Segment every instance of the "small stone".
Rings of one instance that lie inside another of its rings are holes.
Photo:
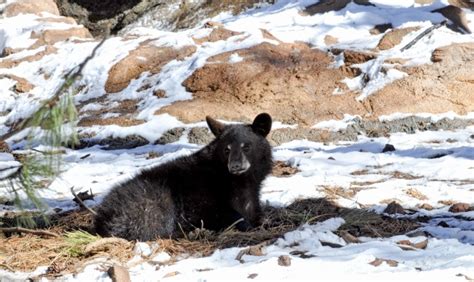
[[[405,211],[403,207],[399,204],[394,201],[389,204],[388,205],[384,211],[384,213],[391,214],[405,214]]]
[[[152,253],[152,251],[150,247],[147,243],[143,242],[137,242],[135,245],[134,250],[135,254],[139,255],[143,257],[149,257]]]
[[[450,227],[449,224],[448,225],[445,221],[441,221],[436,225],[438,226],[446,228]]]
[[[131,281],[130,276],[128,271],[125,267],[115,264],[107,270],[107,272],[113,282],[129,282]]]
[[[291,264],[291,258],[287,255],[281,255],[280,257],[279,255],[278,261],[278,265],[283,266],[290,266]]]
[[[387,143],[384,148],[383,147],[382,153],[394,151],[396,150],[394,146],[395,145],[389,144]]]
[[[470,211],[471,209],[470,205],[466,203],[455,203],[457,204],[453,204],[449,209],[449,211],[454,213],[465,212]]]
[[[433,206],[431,206],[431,205],[427,203],[424,203],[420,205],[419,208],[422,209],[429,210],[427,211],[433,210]]]
[[[257,277],[259,275],[256,273],[251,273],[253,274],[249,274],[247,278],[249,279],[253,279]]]

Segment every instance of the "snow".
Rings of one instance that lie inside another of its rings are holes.
[[[262,187],[261,202],[282,208],[299,199],[328,196],[328,189],[337,188],[347,191],[357,191],[353,197],[337,196],[334,200],[341,206],[351,208],[369,207],[380,214],[390,201],[396,200],[404,207],[433,218],[420,228],[434,236],[412,238],[402,235],[389,238],[361,238],[362,244],[347,243],[334,232],[345,221],[341,218],[332,218],[320,223],[303,225],[264,248],[264,256],[243,255],[241,263],[235,259],[242,248],[217,249],[211,256],[183,258],[169,265],[170,255],[164,252],[156,254],[150,261],[163,264],[158,269],[155,264],[145,262],[131,265],[142,257],[151,255],[156,245],[140,242],[135,245],[135,258],[129,263],[132,281],[156,281],[178,271],[176,276],[168,276],[166,280],[201,281],[243,280],[251,274],[257,274],[254,280],[307,280],[324,279],[352,281],[397,281],[404,280],[466,281],[466,277],[474,277],[474,212],[451,213],[443,201],[474,203],[474,126],[453,131],[419,132],[412,135],[396,133],[388,137],[374,138],[360,137],[357,141],[326,144],[297,140],[273,148],[273,159],[283,161],[300,170],[297,174],[284,178],[269,176]],[[82,133],[97,133],[96,138],[121,137],[137,134],[153,142],[170,128],[204,126],[204,122],[187,124],[168,114],[154,115],[157,110],[179,100],[193,99],[181,83],[206,62],[209,57],[230,51],[229,63],[244,61],[237,51],[264,42],[280,44],[263,37],[261,29],[266,29],[282,42],[305,41],[315,48],[328,49],[323,39],[327,35],[337,37],[339,42],[329,47],[369,51],[376,46],[382,35],[371,35],[368,30],[376,24],[392,23],[394,28],[420,26],[421,30],[408,34],[396,48],[380,52],[377,58],[357,66],[372,79],[364,86],[362,76],[343,80],[351,90],[361,91],[358,100],[365,99],[384,86],[407,75],[383,62],[391,58],[407,59],[407,65],[430,63],[431,52],[436,48],[456,42],[474,42],[474,35],[456,33],[444,27],[439,28],[404,52],[399,50],[422,31],[445,18],[429,11],[449,3],[444,0],[428,5],[420,5],[408,0],[401,1],[373,0],[375,7],[352,4],[339,11],[304,17],[300,12],[315,1],[284,1],[236,16],[224,12],[211,20],[223,23],[225,28],[244,33],[228,39],[196,45],[192,39],[207,36],[212,29],[199,27],[177,32],[161,31],[148,26],[132,29],[128,34],[141,35],[135,39],[109,38],[86,66],[79,84],[88,86],[75,95],[76,104],[103,96],[107,74],[111,67],[146,40],[151,39],[158,46],[196,46],[196,52],[183,60],[174,60],[165,65],[159,74],[151,75],[146,73],[131,82],[127,88],[106,98],[109,106],[120,100],[142,98],[136,118],[143,120],[143,124],[127,127],[112,125],[80,128]],[[98,146],[77,150],[66,149],[60,176],[46,189],[39,191],[39,195],[46,200],[51,212],[56,208],[68,210],[77,208],[71,200],[70,186],[77,192],[91,189],[97,196],[85,204],[93,208],[114,185],[131,177],[144,168],[157,165],[198,150],[200,146],[188,143],[185,135],[176,143],[164,145],[148,145],[133,149],[104,151]],[[36,86],[28,95],[20,95],[11,90],[15,81],[5,78],[0,78],[0,111],[7,114],[0,117],[0,135],[9,131],[7,125],[29,116],[61,83],[62,76],[83,61],[99,42],[84,40],[80,43],[68,41],[54,44],[58,51],[34,62],[22,63],[12,68],[0,70],[0,74],[10,74],[24,77]],[[0,48],[26,48],[36,41],[29,36],[35,31],[71,28],[68,24],[39,22],[35,15],[20,15],[12,18],[0,18]],[[111,281],[101,267],[105,261],[96,260],[84,268],[79,274],[62,277],[66,281]],[[345,129],[357,117],[346,115],[342,120],[325,121],[315,124],[313,128],[336,131]],[[8,153],[0,153],[0,178],[16,171],[20,164]],[[401,240],[429,241],[425,250],[404,251],[395,244]],[[11,273],[0,268],[0,278],[21,280],[46,272],[45,266],[32,273]],[[462,116],[452,113],[437,114],[417,113],[416,116],[429,118],[434,122],[447,118],[473,119],[474,112]],[[18,59],[44,51],[44,46],[33,50],[24,50],[5,58]],[[20,149],[27,132],[23,131],[6,141]],[[377,267],[370,265],[376,258],[396,260],[399,266],[392,267],[385,263]],[[397,113],[380,117],[379,121],[390,121],[412,115]],[[279,266],[277,260],[282,254],[291,257],[291,266]],[[82,111],[94,111],[105,107],[96,103],[89,103]],[[470,28],[474,30],[474,12],[465,9]],[[166,90],[166,97],[158,99],[151,94],[156,89]],[[154,86],[147,92],[141,93],[136,90],[146,82]],[[273,128],[293,128],[297,126],[276,121]],[[333,67],[344,65],[344,56],[335,56]],[[386,143],[394,145],[397,151],[381,153]],[[303,259],[293,253],[298,250],[314,257]],[[321,241],[339,244],[341,248],[324,247]],[[0,198],[12,197],[5,189],[0,189]],[[435,208],[430,211],[418,208],[422,204],[429,204]],[[149,159],[149,153],[158,153],[159,158]],[[412,191],[418,192],[425,197],[413,197]],[[438,226],[441,221],[446,222],[450,227]],[[3,205],[0,215],[10,209]],[[335,95],[345,95],[335,87]]]

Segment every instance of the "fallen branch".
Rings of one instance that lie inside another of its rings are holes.
[[[61,237],[57,234],[49,231],[43,230],[37,230],[29,229],[21,227],[0,227],[0,231],[1,231],[4,233],[27,233],[36,235],[41,236],[39,235],[44,235],[59,238],[57,237]]]
[[[447,23],[447,21],[445,20],[428,28],[417,36],[411,41],[406,45],[399,50],[402,52],[412,47],[414,45],[425,36],[430,33],[434,30],[441,27],[441,26],[445,26]]]
[[[94,215],[97,215],[97,213],[93,210],[85,205],[81,198],[79,197],[78,196],[74,191],[74,189],[73,191],[74,186],[70,188],[71,192],[73,195],[76,201],[79,205],[87,210]]]

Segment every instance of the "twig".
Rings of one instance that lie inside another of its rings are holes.
[[[36,112],[23,120],[8,132],[0,137],[0,140],[5,140],[20,132],[29,126],[34,118],[35,113],[46,107],[50,107],[55,104],[60,97],[62,93],[70,87],[81,75],[81,73],[87,63],[95,56],[97,51],[104,43],[108,38],[106,35],[99,44],[95,46],[91,54],[83,61],[78,66],[71,69],[65,76],[65,80],[61,85],[54,93],[51,97],[43,102]]]
[[[13,268],[6,264],[0,263],[0,269],[2,267],[7,269],[11,272],[15,272],[15,270]]]
[[[82,202],[82,198],[81,200],[74,191],[74,187],[73,185],[70,189],[72,194],[73,194],[74,198],[76,199],[80,206],[84,208],[94,215],[97,215],[97,213],[93,210],[85,205],[83,201]]]
[[[29,229],[21,227],[0,227],[0,231],[4,232],[5,233],[28,233],[36,235],[45,235],[55,237],[57,238],[60,237],[58,234],[48,231],[44,230],[37,230]]]
[[[406,45],[399,50],[402,52],[412,47],[415,44],[421,39],[425,36],[430,33],[434,30],[443,26],[447,24],[447,21],[445,20],[428,28],[417,36],[411,41]]]

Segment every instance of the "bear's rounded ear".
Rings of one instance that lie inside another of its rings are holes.
[[[263,137],[267,136],[271,129],[272,123],[272,119],[270,115],[266,113],[262,113],[258,115],[257,115],[254,120],[251,126],[253,131],[258,134],[262,135]]]
[[[223,131],[225,126],[224,124],[214,119],[209,116],[206,116],[206,121],[211,131],[216,137],[220,135]]]

